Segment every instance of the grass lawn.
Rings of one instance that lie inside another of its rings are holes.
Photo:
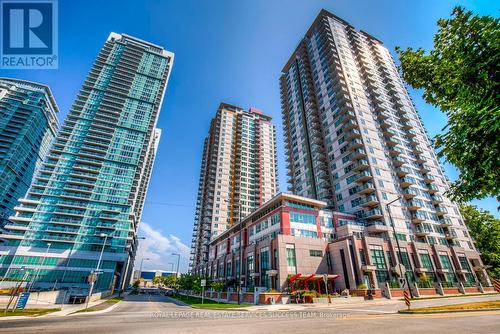
[[[81,313],[99,311],[104,310],[108,308],[117,303],[123,299],[123,297],[115,297],[106,300],[99,304],[86,309],[82,309],[78,311],[74,312],[75,313]]]
[[[8,311],[6,315],[5,313],[5,309],[0,309],[0,317],[19,316],[32,316],[34,317],[44,315],[49,313],[56,312],[61,310],[60,308],[56,308],[44,309],[39,308],[39,309],[32,308],[30,309],[17,309],[13,311],[15,312]]]
[[[456,311],[484,310],[493,309],[500,309],[500,300],[495,301],[490,301],[467,303],[451,305],[434,306],[430,307],[414,308],[410,310],[400,310],[400,313],[426,313]]]
[[[224,302],[219,303],[215,301],[207,299],[204,299],[203,305],[201,298],[181,295],[177,295],[173,297],[171,297],[185,303],[193,307],[199,308],[220,309],[227,309],[247,307],[252,305],[244,304],[239,304],[241,305],[236,304],[222,303]]]

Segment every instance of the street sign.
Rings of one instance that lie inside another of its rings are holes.
[[[493,283],[494,289],[495,291],[500,293],[500,281],[495,279],[494,278]]]
[[[201,281],[201,287],[205,287],[206,285],[206,281],[207,280],[203,279]]]
[[[410,299],[410,295],[408,291],[406,290],[403,291],[406,307],[407,306],[409,310],[410,308],[411,303]]]
[[[399,280],[399,283],[401,288],[405,288],[406,286],[406,282],[405,278],[401,277],[397,280]]]
[[[30,295],[30,293],[21,293],[18,300],[16,305],[16,309],[24,309],[26,305]]]
[[[95,273],[91,273],[87,278],[88,283],[92,283],[96,281],[97,277],[97,274]]]
[[[399,277],[403,277],[405,275],[406,271],[406,269],[404,265],[400,263],[400,264],[397,265],[394,270],[395,270],[395,271],[398,275]]]

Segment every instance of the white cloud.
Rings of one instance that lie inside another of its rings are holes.
[[[190,252],[190,248],[184,244],[182,242],[179,238],[173,235],[164,236],[161,232],[155,229],[145,222],[141,222],[138,235],[147,238],[139,240],[139,246],[135,262],[135,269],[139,269],[142,258],[149,258],[149,260],[144,260],[143,265],[143,269],[168,270],[176,270],[177,264],[177,256],[171,255],[173,253],[178,253],[181,255],[180,260],[180,272],[186,272],[188,268],[188,263]]]

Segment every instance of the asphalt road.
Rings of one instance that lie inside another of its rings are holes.
[[[117,333],[232,333],[330,333],[337,331],[344,333],[441,333],[500,333],[500,311],[425,315],[403,315],[387,313],[403,306],[402,302],[374,304],[348,305],[340,306],[336,309],[312,309],[298,312],[292,311],[269,312],[259,311],[222,311],[193,309],[189,307],[177,305],[164,296],[141,296],[129,296],[110,312],[101,314],[85,314],[66,317],[48,317],[28,319],[4,320],[0,321],[0,333],[104,333],[108,334]],[[431,303],[426,300],[419,303]]]

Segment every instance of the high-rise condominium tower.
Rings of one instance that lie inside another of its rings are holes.
[[[239,107],[222,103],[211,123],[209,133],[205,140],[204,145],[193,235],[190,265],[192,269],[208,260],[208,246],[211,237],[215,237],[239,221],[240,217],[244,217],[274,196],[277,191],[277,167],[275,127],[271,122],[271,117],[264,115],[259,109],[251,108],[247,111]]]
[[[377,229],[371,228],[364,233],[371,236],[386,237],[390,219],[386,205],[399,197],[399,201],[391,204],[391,212],[399,238],[435,245],[452,246],[474,249],[456,205],[444,195],[448,187],[448,182],[433,151],[431,143],[389,52],[379,40],[362,31],[357,31],[345,21],[323,9],[283,69],[280,81],[282,110],[285,132],[290,190],[299,195],[325,201],[336,211],[355,214],[369,225],[383,226]]]
[[[33,177],[42,162],[57,131],[58,123],[56,116],[58,109],[49,87],[36,83],[17,79],[5,78],[0,78],[0,207],[0,215],[5,218],[13,214],[18,199],[24,196],[30,185]],[[4,224],[1,220],[0,226]]]
[[[8,240],[6,246],[1,247],[0,276],[19,278],[27,271],[31,272],[29,277],[40,286],[47,285],[51,287],[64,285],[88,287],[87,278],[91,272],[97,269],[97,290],[123,286],[131,270],[137,246],[136,234],[159,138],[156,125],[173,62],[173,54],[156,45],[125,35],[111,33],[101,50],[39,172],[26,195],[20,202],[15,215],[5,227],[7,231],[2,237]]]

